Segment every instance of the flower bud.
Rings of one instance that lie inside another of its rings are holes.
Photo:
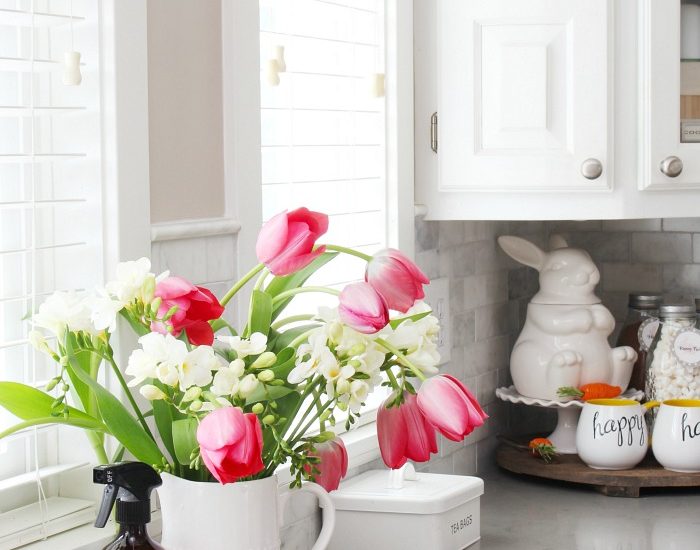
[[[366,345],[362,343],[358,343],[354,345],[348,350],[348,355],[353,356],[359,355],[363,354],[366,350]]]
[[[246,398],[252,394],[255,390],[259,384],[258,380],[254,374],[248,374],[241,379],[239,386],[238,393],[241,398]]]
[[[67,356],[61,356],[59,360],[59,364],[63,367],[67,366],[69,362]]]
[[[327,410],[323,412],[319,418],[320,421],[325,421],[329,419],[332,414],[332,411],[328,409]]]
[[[199,411],[202,407],[203,405],[202,401],[199,400],[195,400],[190,404],[189,409],[194,412],[195,412]]]
[[[265,425],[269,425],[267,426],[274,424],[276,419],[274,415],[267,415],[262,419],[262,423]]]
[[[338,343],[341,341],[343,334],[343,327],[341,323],[337,322],[332,322],[329,326],[329,331],[328,331],[330,339],[334,343]]]
[[[53,390],[57,385],[60,380],[60,378],[55,378],[51,380],[50,380],[45,387],[46,392]]]
[[[253,363],[251,366],[252,369],[265,369],[275,364],[277,357],[275,353],[267,351],[261,354]]]
[[[178,310],[178,306],[172,306],[167,312],[163,319],[165,321],[169,320]],[[169,327],[170,330],[172,330],[172,327]]]
[[[348,362],[348,364],[357,370],[358,369],[362,366],[362,364],[359,360],[355,359],[353,359]]]
[[[273,380],[274,380],[275,376],[274,372],[268,369],[267,369],[260,372],[257,377],[259,381],[264,382],[269,382]]]
[[[149,274],[145,279],[142,285],[141,289],[141,293],[142,301],[146,304],[150,303],[153,300],[156,286],[155,276]]]
[[[42,352],[46,352],[48,347],[46,339],[42,333],[37,330],[33,330],[29,332],[28,337],[30,344],[37,350]]]
[[[167,395],[161,390],[157,387],[150,384],[146,384],[139,389],[140,394],[146,399],[150,401],[161,400],[166,399]]]
[[[150,307],[152,315],[157,315],[157,313],[162,303],[162,298],[160,297],[156,297],[151,303]]]
[[[202,392],[201,388],[197,386],[193,386],[188,388],[184,394],[182,398],[182,402],[184,403],[196,400],[201,396]]]
[[[351,384],[350,383],[347,379],[342,378],[338,380],[336,387],[336,392],[340,395],[349,393],[350,391]]]
[[[348,407],[347,403],[342,402],[338,402],[337,405],[338,408],[342,411],[347,411]]]
[[[258,402],[254,404],[252,408],[252,412],[257,415],[261,414],[264,410],[264,408],[265,408],[263,404]]]

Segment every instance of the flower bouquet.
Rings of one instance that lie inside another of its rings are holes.
[[[352,428],[370,392],[384,385],[392,391],[377,415],[380,452],[388,467],[399,468],[406,460],[425,461],[437,450],[436,430],[453,440],[461,440],[487,417],[470,392],[454,377],[438,374],[437,320],[422,301],[428,280],[413,262],[397,250],[388,249],[371,256],[344,247],[316,244],[328,227],[328,216],[302,208],[276,215],[263,226],[255,248],[260,262],[219,299],[206,289],[167,273],[155,276],[147,258],[118,264],[116,279],[90,293],[57,292],[48,298],[33,317],[32,344],[55,360],[61,371],[43,390],[11,381],[0,382],[0,405],[22,421],[1,433],[2,438],[22,429],[43,424],[67,425],[84,429],[100,463],[119,461],[127,453],[159,470],[187,480],[227,483],[269,478],[281,464],[289,463],[295,486],[312,479],[328,490],[336,489],[347,470],[347,454],[336,423]],[[367,262],[365,281],[347,285],[342,291],[326,287],[305,285],[310,276],[341,254],[349,254]],[[140,338],[124,369],[119,366],[110,340],[121,316]],[[338,306],[285,317],[284,312],[296,295],[309,292],[337,295]],[[253,284],[247,320],[244,327],[235,328],[221,316],[232,299],[247,283]],[[115,379],[125,399],[119,399],[100,380]],[[135,388],[147,400],[142,408],[132,392]],[[112,436],[119,444],[106,446],[106,436]]]

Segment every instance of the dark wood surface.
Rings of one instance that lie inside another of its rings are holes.
[[[662,487],[700,487],[700,473],[689,474],[669,471],[660,466],[650,453],[638,466],[630,470],[599,470],[588,467],[577,455],[557,455],[551,463],[547,464],[541,459],[533,456],[522,442],[502,438],[496,454],[496,461],[500,467],[514,473],[555,480],[590,485],[603,494],[610,496],[638,497],[641,488]]]

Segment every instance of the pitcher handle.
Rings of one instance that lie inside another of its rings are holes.
[[[322,527],[318,537],[311,550],[326,550],[331,540],[335,526],[335,507],[331,498],[326,490],[318,484],[311,482],[305,482],[299,490],[309,492],[317,497],[322,508]],[[283,510],[286,502],[290,496],[294,494],[294,491],[287,491],[280,496],[280,523],[283,522]]]

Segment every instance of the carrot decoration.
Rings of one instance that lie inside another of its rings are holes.
[[[533,456],[539,456],[545,463],[549,463],[557,453],[556,449],[548,438],[535,438],[530,441],[528,446],[531,450]]]
[[[580,386],[580,388],[568,387],[562,387],[558,389],[558,395],[561,397],[574,397],[583,401],[588,401],[592,399],[611,398],[619,396],[622,392],[621,388],[618,386],[613,386],[603,383],[591,383]]]

